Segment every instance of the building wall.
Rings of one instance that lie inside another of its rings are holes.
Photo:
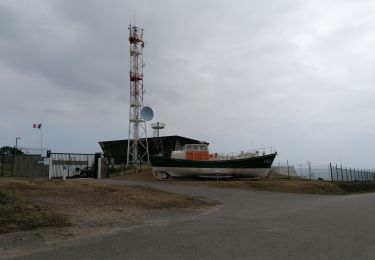
[[[162,154],[165,156],[170,157],[172,151],[181,148],[186,144],[196,144],[201,142],[198,140],[175,135],[177,136],[167,136],[156,138],[157,137],[147,138],[148,143],[150,156],[153,155]],[[106,141],[98,142],[107,158],[114,158],[115,164],[124,164],[126,163],[128,140],[117,140],[113,141]],[[145,153],[145,151],[140,148],[140,153]],[[140,141],[145,142],[145,139],[141,139]],[[145,161],[148,159],[144,158],[143,160]]]

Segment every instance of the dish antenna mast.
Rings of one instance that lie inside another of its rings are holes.
[[[139,164],[145,160],[149,163],[149,157],[147,137],[146,121],[150,120],[148,116],[150,115],[150,109],[152,113],[151,119],[153,116],[152,108],[144,107],[142,110],[143,104],[144,87],[143,82],[143,70],[144,66],[143,59],[143,50],[144,46],[143,33],[143,29],[133,25],[129,25],[129,38],[128,38],[130,45],[129,49],[130,55],[130,69],[129,73],[130,81],[130,99],[129,122],[128,140],[127,159],[127,165]],[[143,143],[140,138],[145,138]]]

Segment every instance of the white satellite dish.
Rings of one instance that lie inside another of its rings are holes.
[[[153,119],[154,114],[152,109],[150,107],[146,106],[141,109],[141,115],[142,119],[146,120],[144,121],[149,121]]]

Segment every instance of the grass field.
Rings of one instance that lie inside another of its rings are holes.
[[[207,207],[214,204],[191,197],[166,192],[142,186],[135,186],[85,183],[77,181],[67,181],[32,178],[18,178],[0,177],[0,233],[22,230],[28,230],[43,227],[88,226],[103,226],[118,223],[127,223],[136,221],[146,214],[149,210],[174,209],[183,209],[190,208],[195,209]],[[371,192],[375,192],[375,182],[361,182],[351,183],[312,181],[296,177],[287,180],[284,176],[273,173],[269,177],[258,180],[180,180],[172,179],[167,182],[185,185],[220,187],[224,188],[234,188],[281,192],[336,195]],[[152,176],[151,171],[148,169],[142,172],[113,177],[113,179],[123,179],[136,181],[157,182]]]
[[[0,233],[3,233],[20,230],[27,230],[34,229],[40,227],[58,227],[67,226],[70,224],[67,218],[63,215],[48,209],[41,207],[27,199],[17,196],[12,193],[8,192],[0,191]]]
[[[217,181],[213,179],[209,180],[205,179],[171,179],[166,182],[176,183],[184,185],[209,186],[227,188],[234,188],[258,190],[266,191],[300,193],[305,194],[340,195],[358,193],[371,192],[375,192],[375,182],[357,182],[349,183],[339,182],[311,181],[307,179],[299,177],[291,177],[289,181],[288,177],[274,172],[272,172],[268,178],[242,180],[240,179],[233,179]],[[153,178],[151,171],[147,170],[136,174],[130,174],[123,176],[113,177],[115,178],[136,181],[158,181]]]
[[[69,181],[41,179],[0,177],[0,233],[22,230],[28,230],[42,227],[85,226],[102,226],[135,222],[151,211],[169,209],[198,209],[210,206],[214,204],[191,197],[166,192],[146,187],[138,186],[95,184],[76,181]]]

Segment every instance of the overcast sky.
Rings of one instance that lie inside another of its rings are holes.
[[[180,135],[210,142],[211,150],[222,152],[240,151],[260,147],[275,146],[279,154],[278,161],[325,163],[340,163],[352,167],[374,167],[375,133],[375,85],[375,0],[322,0],[310,1],[300,0],[230,1],[193,1],[57,0],[0,0],[0,145],[14,145],[16,136],[22,137],[19,146],[38,147],[40,142],[40,131],[32,128],[32,123],[43,123],[44,144],[56,152],[92,152],[101,151],[97,141],[126,139],[128,134],[129,92],[129,59],[128,26],[136,9],[136,24],[144,29],[145,40],[144,63],[145,104],[153,108],[156,120],[168,125],[161,135]]]

